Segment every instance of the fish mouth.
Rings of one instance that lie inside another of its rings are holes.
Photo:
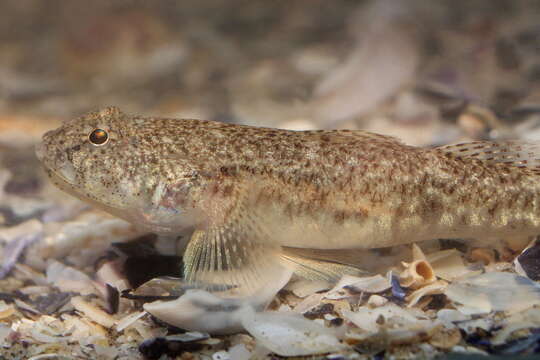
[[[73,196],[79,197],[79,198],[83,197],[80,191],[77,191],[75,183],[58,172],[59,171],[54,170],[45,163],[42,164],[49,178],[57,187]],[[74,180],[74,178],[71,179]]]
[[[103,201],[100,201],[80,188],[75,181],[71,181],[64,176],[65,171],[61,173],[51,168],[45,163],[42,163],[51,182],[62,191],[87,203],[97,208],[116,216],[129,222],[133,222],[133,215],[131,211],[124,207],[114,206]]]
[[[44,141],[43,141],[35,146],[35,155],[42,164],[49,176],[49,177],[58,179],[62,183],[70,184],[72,186],[76,185],[76,177],[77,173],[75,167],[67,159],[65,153],[55,152],[51,152],[47,145],[49,145]]]

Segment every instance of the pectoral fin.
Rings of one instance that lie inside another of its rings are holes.
[[[294,271],[299,276],[312,280],[338,281],[344,274],[359,275],[367,273],[353,264],[351,258],[344,258],[344,252],[329,254],[311,249],[302,249],[282,247],[265,238],[262,232],[258,232],[249,227],[237,224],[224,227],[212,227],[206,230],[195,231],[186,249],[184,256],[185,275],[188,282],[211,285],[214,289],[220,286],[223,290],[234,289],[234,295],[250,296],[260,291],[261,287],[267,287],[279,283],[283,284],[283,274]]]
[[[186,249],[184,256],[184,268],[186,280],[193,282],[223,285],[224,290],[233,288],[235,295],[247,296],[255,293],[266,284],[278,281],[284,272],[289,271],[280,256],[280,246],[271,243],[259,232],[242,223],[233,223],[225,226],[211,227],[205,230],[199,230],[195,231]]]

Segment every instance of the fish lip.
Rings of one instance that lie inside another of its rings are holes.
[[[131,219],[132,215],[129,208],[118,206],[116,207],[91,197],[87,195],[77,187],[77,184],[71,182],[57,171],[49,167],[44,162],[43,165],[51,182],[57,187],[66,193],[72,196],[103,210],[129,222],[133,223]]]
[[[64,176],[57,171],[48,166],[44,163],[43,164],[43,165],[50,179],[55,183],[61,182],[59,183],[62,183],[57,185],[63,190],[67,192],[74,193],[80,193],[75,190],[75,186],[76,185],[71,182]],[[68,188],[72,191],[69,191],[65,188]]]

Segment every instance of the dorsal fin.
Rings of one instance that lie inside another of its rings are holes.
[[[458,157],[464,157],[474,158],[488,162],[497,163],[503,163],[514,167],[525,168],[540,172],[540,142],[520,140],[506,140],[493,142],[485,141],[477,141],[444,146],[435,148],[446,153],[450,153]]]

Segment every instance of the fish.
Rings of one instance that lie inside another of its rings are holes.
[[[116,107],[108,107],[66,122],[57,129],[47,132],[35,151],[51,181],[62,190],[147,231],[167,235],[188,235],[181,271],[187,281],[204,286],[211,284],[234,290],[234,296],[251,297],[264,292],[266,301],[295,274],[311,279],[336,279],[345,274],[360,273],[367,256],[351,260],[351,251],[391,247],[435,239],[466,239],[476,246],[492,247],[502,251],[516,251],[540,233],[540,144],[521,140],[479,141],[431,148],[406,145],[396,138],[359,130],[329,130],[295,131],[192,119],[173,119],[126,114]]]

